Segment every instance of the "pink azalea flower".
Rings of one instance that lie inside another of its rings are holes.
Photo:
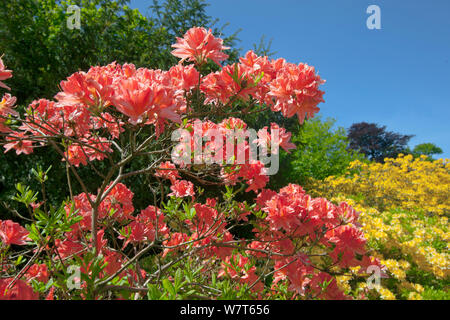
[[[11,78],[12,76],[12,72],[11,70],[7,70],[1,58],[0,59],[0,87],[2,87],[8,90],[10,90],[10,87],[9,87],[2,82],[1,80],[5,80]]]
[[[230,48],[223,46],[223,40],[219,38],[215,38],[212,34],[211,29],[207,30],[205,28],[193,27],[187,31],[183,38],[177,38],[177,43],[171,46],[176,49],[172,51],[172,54],[177,57],[183,59],[179,62],[181,63],[186,60],[195,62],[201,65],[208,57],[220,66],[220,62],[227,59],[229,56],[221,51]]]
[[[169,195],[169,196],[182,197],[190,196],[194,198],[195,194],[192,182],[184,180],[176,180],[172,186],[169,188],[173,191]]]
[[[13,244],[19,245],[23,245],[27,244],[27,241],[32,240],[28,236],[29,232],[24,228],[17,223],[10,220],[0,221],[0,238],[4,244],[8,245]]]

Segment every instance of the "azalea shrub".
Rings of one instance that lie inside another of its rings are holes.
[[[275,123],[251,132],[243,119],[245,115],[269,110],[287,118],[296,117],[300,123],[316,114],[324,93],[320,88],[323,81],[311,66],[303,63],[294,64],[281,59],[273,60],[250,51],[235,64],[220,65],[227,57],[227,47],[207,29],[194,27],[174,44],[172,54],[180,60],[178,64],[165,71],[137,68],[132,64],[97,66],[73,74],[60,83],[61,92],[57,93],[54,100],[35,99],[21,115],[14,110],[16,99],[6,92],[0,104],[0,131],[4,152],[14,152],[23,157],[44,146],[50,146],[65,165],[69,193],[64,203],[55,205],[48,200],[46,184],[53,169],[37,167],[32,173],[42,190],[31,190],[29,186],[18,184],[15,199],[25,210],[13,212],[18,220],[0,220],[1,260],[0,299],[342,299],[373,297],[371,288],[359,286],[375,267],[379,276],[385,276],[383,264],[367,250],[367,242],[358,220],[360,214],[345,202],[334,204],[324,198],[313,198],[298,185],[290,184],[276,191],[265,188],[277,165],[268,160],[276,161],[278,154],[296,148],[290,140],[291,134]],[[133,188],[137,176],[147,183],[146,205],[135,206]],[[78,173],[87,169],[99,181],[95,188],[86,185]],[[0,63],[0,81],[12,78],[12,71]],[[218,72],[208,72],[205,66],[212,62],[218,66]],[[352,278],[344,284],[338,279],[343,276]],[[256,147],[264,157],[253,157]],[[4,82],[0,86],[9,89]]]
[[[349,197],[338,196],[330,199],[334,202],[340,202],[344,201],[360,212],[360,222],[367,242],[367,246],[386,268],[388,278],[383,280],[377,291],[374,295],[381,299],[393,300],[397,299],[420,300],[446,300],[450,299],[448,288],[450,284],[450,259],[447,247],[450,235],[447,216],[430,216],[418,211],[412,211],[399,208],[387,210],[380,212],[376,208],[363,206],[357,197],[347,196]],[[350,280],[351,284],[352,278],[344,275],[337,278],[343,286],[347,286]],[[367,284],[361,281],[358,285],[364,288]]]
[[[361,213],[359,219],[369,247],[386,268],[389,278],[384,281],[378,291],[381,299],[450,299],[448,290],[450,282],[450,257],[448,252],[449,228],[448,224],[450,179],[448,159],[429,160],[426,155],[414,159],[412,155],[401,155],[396,158],[386,158],[384,163],[364,163],[357,161],[351,162],[346,175],[329,177],[321,181],[314,181],[312,193],[317,196],[329,196],[334,203],[345,201]],[[351,280],[343,277],[341,281]]]
[[[450,212],[450,199],[449,195],[450,185],[450,159],[439,159],[431,161],[425,155],[415,158],[411,155],[400,154],[397,158],[385,158],[383,163],[377,163],[373,162],[367,163],[357,160],[350,163],[347,174],[339,176],[331,176],[316,185],[315,189],[320,191],[322,195],[329,195],[358,196],[361,203],[367,207],[374,207],[381,211],[388,209],[401,208],[405,210],[420,211],[425,214],[432,215],[443,215],[448,216]]]

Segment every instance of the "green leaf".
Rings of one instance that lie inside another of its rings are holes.
[[[183,276],[182,270],[179,268],[178,268],[175,274],[174,286],[177,292],[179,290],[181,286],[180,285],[182,284]]]
[[[163,287],[174,297],[176,296],[176,291],[173,285],[168,279],[163,279],[165,280],[162,280]]]

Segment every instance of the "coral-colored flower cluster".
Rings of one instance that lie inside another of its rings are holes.
[[[259,155],[268,153],[278,154],[279,146],[287,151],[296,147],[290,140],[291,134],[273,122],[271,126],[271,130],[269,133],[266,127],[254,133],[252,138],[251,131],[247,130],[247,124],[240,119],[234,118],[228,118],[217,124],[209,120],[205,121],[196,120],[189,122],[185,127],[182,135],[172,155],[175,163],[182,167],[200,164],[217,164],[221,166],[221,176],[227,184],[234,185],[240,180],[245,181],[248,185],[247,191],[253,190],[256,192],[264,187],[268,181],[266,169],[263,163],[258,159],[256,154],[258,145],[261,149]],[[170,164],[174,170],[168,170],[166,162],[157,175],[174,180],[173,174],[162,172],[166,170],[175,172],[175,164]],[[251,154],[251,143],[255,150]]]
[[[260,239],[267,243],[266,247],[271,251],[284,255],[291,253],[300,239],[305,247],[305,240],[309,248],[317,247],[313,258],[301,252],[293,256],[273,258],[276,260],[275,269],[279,269],[275,274],[275,283],[281,280],[288,280],[291,289],[302,295],[309,290],[316,291],[318,296],[329,299],[346,298],[336,287],[336,281],[329,273],[319,272],[323,267],[324,262],[319,257],[330,257],[334,267],[344,269],[359,266],[363,272],[371,265],[382,267],[380,261],[366,254],[366,240],[358,222],[358,213],[344,202],[337,206],[323,198],[311,198],[300,186],[291,184],[277,192],[266,190],[259,194],[257,202],[260,207],[267,215],[263,222],[255,229]],[[325,293],[321,292],[319,284],[328,279],[332,281]],[[253,247],[261,247],[262,243],[256,242]]]
[[[208,58],[210,59],[220,66],[220,62],[227,59],[229,56],[221,51],[230,48],[223,46],[223,40],[213,36],[211,29],[207,30],[205,28],[193,27],[187,31],[183,38],[177,38],[177,42],[171,46],[176,49],[171,52],[175,56],[182,59],[180,62],[181,64],[184,60],[195,62],[200,65],[205,62]]]
[[[86,72],[77,72],[61,83],[62,91],[55,96],[57,102],[44,99],[33,101],[30,105],[26,116],[14,139],[7,147],[7,151],[14,149],[19,153],[32,153],[34,142],[45,145],[47,137],[55,137],[62,136],[71,137],[64,159],[77,167],[81,164],[86,165],[88,161],[102,160],[112,151],[110,140],[118,138],[123,131],[125,123],[154,125],[159,136],[168,120],[176,122],[180,122],[180,114],[186,111],[186,100],[183,93],[193,88],[198,82],[199,74],[193,66],[185,66],[179,65],[172,67],[169,71],[153,70],[142,68],[137,69],[131,64],[120,65],[113,63],[103,67],[93,67]],[[5,95],[0,105],[0,115],[5,116],[9,114],[17,115],[11,108],[15,102],[15,98]],[[10,129],[2,125],[1,130],[5,131]]]
[[[269,61],[267,57],[260,57],[250,50],[238,63],[225,67],[216,73],[212,73],[203,78],[200,89],[205,93],[207,103],[220,103],[226,105],[229,101],[238,98],[248,102],[252,97],[259,104],[270,106],[272,111],[281,111],[283,115],[288,118],[296,115],[302,124],[305,118],[311,118],[319,111],[318,104],[323,101],[323,91],[319,90],[319,86],[325,82],[315,72],[314,68],[302,63],[297,65],[287,62],[283,59]]]
[[[32,287],[23,280],[16,280],[14,284],[10,284],[15,280],[12,278],[6,278],[4,279],[0,279],[0,300],[36,300],[39,298],[39,294],[33,291]]]
[[[33,291],[32,287],[26,281],[19,279],[14,279],[14,277],[8,278],[0,278],[0,300],[33,300],[38,299],[39,295]],[[31,240],[28,236],[29,232],[19,224],[10,220],[0,220],[0,248],[11,245],[25,245],[29,244]],[[45,271],[45,267],[40,267],[32,264],[29,271],[25,276],[29,282],[31,278],[35,278],[38,280],[45,280],[47,275]]]
[[[25,245],[30,240],[28,237],[29,232],[19,224],[14,222],[10,220],[3,220],[5,221],[0,220],[0,239],[3,244],[8,245],[14,244],[17,245]]]
[[[100,222],[106,225],[111,222],[121,222],[132,218],[132,215],[135,210],[132,201],[134,195],[132,191],[128,189],[123,183],[117,183],[103,199],[98,206],[98,218]],[[91,218],[92,212],[92,207],[91,202],[96,202],[96,197],[92,194],[86,195],[84,192],[74,197],[73,203],[74,207],[72,209],[72,204],[68,203],[65,208],[68,217],[75,209],[77,215],[84,218],[74,226],[71,234],[67,234],[67,238],[78,239],[80,235],[77,231],[86,231],[91,230],[91,226],[92,222]]]
[[[8,93],[5,93],[0,102],[0,132],[8,132],[11,130],[3,124],[8,116],[9,114],[16,116],[19,114],[16,111],[12,109],[15,104],[17,99]],[[9,87],[1,81],[8,79],[12,77],[12,70],[7,70],[4,64],[2,59],[0,57],[0,87],[5,89],[10,90],[10,87]]]

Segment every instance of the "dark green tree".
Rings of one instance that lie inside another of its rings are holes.
[[[365,154],[368,159],[379,162],[383,162],[386,157],[394,158],[401,153],[408,153],[408,149],[407,145],[409,141],[414,135],[405,135],[389,131],[386,130],[386,126],[380,126],[374,123],[361,122],[359,123],[355,123],[348,129],[349,147],[353,150]]]

